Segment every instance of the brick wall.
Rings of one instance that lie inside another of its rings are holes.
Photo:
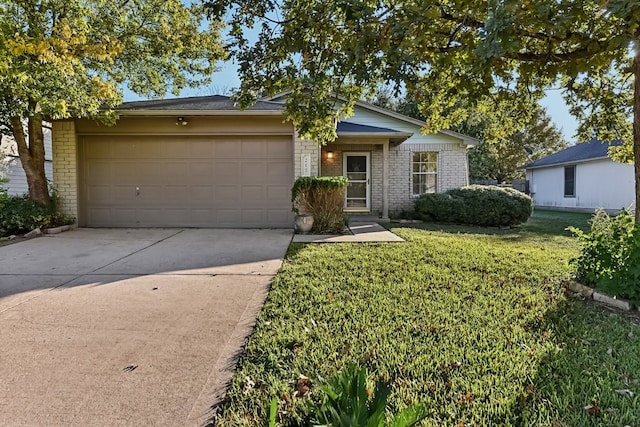
[[[295,132],[294,137],[294,174],[295,178],[300,177],[302,173],[302,155],[311,155],[311,176],[318,176],[319,172],[318,170],[320,151],[320,146],[314,141],[308,140],[301,138]]]
[[[412,152],[417,151],[425,151],[438,152],[438,163],[437,192],[443,192],[449,189],[468,185],[468,172],[467,153],[465,148],[456,144],[401,144],[397,146],[390,146],[389,155],[389,211],[413,210],[415,198],[412,194]],[[331,144],[323,147],[321,163],[321,176],[343,176],[343,152],[370,152],[371,168],[371,213],[380,214],[382,207],[382,144]],[[333,151],[334,159],[327,159],[327,151]]]
[[[77,141],[74,122],[69,120],[67,121],[56,121],[52,122],[52,140],[53,162],[53,179],[56,188],[61,198],[61,209],[65,214],[72,215],[78,218],[78,188],[77,165]]]
[[[414,202],[415,198],[412,194],[412,153],[418,151],[438,152],[437,192],[443,192],[449,189],[468,185],[468,165],[466,148],[457,144],[401,144],[390,149],[390,173],[389,196],[389,208],[390,212],[398,211],[403,209],[410,210],[414,209]]]

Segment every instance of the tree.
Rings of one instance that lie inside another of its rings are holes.
[[[569,145],[561,133],[553,123],[543,108],[537,108],[530,119],[526,122],[522,128],[511,130],[510,134],[496,139],[487,138],[485,130],[496,126],[496,123],[491,123],[491,119],[479,112],[473,112],[465,122],[453,129],[482,140],[481,144],[469,151],[469,171],[471,180],[495,180],[499,183],[509,182],[517,178],[522,178],[524,173],[519,167],[565,148]]]
[[[471,136],[481,141],[481,144],[469,151],[469,172],[471,180],[497,180],[499,184],[524,176],[524,171],[518,169],[518,167],[563,149],[568,145],[561,132],[552,122],[545,109],[537,105],[533,106],[529,117],[520,128],[505,126],[504,120],[514,116],[510,102],[496,102],[490,98],[486,98],[472,106],[460,99],[456,104],[455,109],[466,108],[466,119],[461,123],[453,127],[452,130]],[[413,100],[396,96],[388,87],[381,87],[375,96],[367,100],[374,105],[393,110],[413,118],[424,120],[418,109],[417,103]]]
[[[322,143],[335,139],[335,122],[351,114],[355,101],[372,95],[380,84],[389,82],[406,90],[408,97],[415,100],[425,120],[425,131],[430,132],[460,124],[466,119],[466,111],[454,105],[461,99],[474,103],[489,97],[512,100],[514,115],[504,127],[525,122],[532,104],[542,97],[545,89],[560,84],[569,100],[577,106],[587,104],[595,108],[576,107],[590,116],[584,119],[580,139],[597,130],[601,140],[620,138],[633,146],[636,176],[636,201],[640,203],[640,82],[640,48],[640,3],[623,0],[504,0],[413,0],[403,1],[339,0],[290,0],[279,4],[270,0],[209,0],[208,8],[215,17],[230,9],[234,11],[229,16],[234,53],[239,61],[242,84],[238,96],[241,106],[253,103],[258,93],[272,94],[282,90],[290,90],[285,115],[304,134]],[[250,44],[243,30],[258,25],[260,33],[255,43]],[[634,113],[633,132],[628,117],[631,108]],[[607,83],[622,97],[606,91]],[[334,94],[341,95],[343,102],[336,105]],[[635,214],[640,223],[639,208]]]
[[[27,177],[30,197],[46,205],[50,203],[47,183],[44,171],[43,118],[62,119],[72,117],[88,117],[110,122],[115,118],[112,108],[122,101],[121,85],[125,85],[135,93],[150,97],[163,96],[169,91],[177,95],[181,89],[207,83],[217,61],[226,55],[219,41],[220,22],[215,20],[204,20],[202,6],[186,6],[179,0],[11,0],[0,4],[0,132],[14,137],[20,158]]]

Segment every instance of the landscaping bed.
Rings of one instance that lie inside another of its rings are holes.
[[[408,242],[399,244],[292,245],[245,350],[217,420],[218,425],[263,425],[268,416],[269,403],[274,396],[278,401],[277,422],[282,425],[294,425],[304,418],[306,398],[296,397],[295,383],[301,374],[311,378],[311,399],[318,398],[317,384],[351,362],[367,367],[372,378],[391,382],[390,413],[418,403],[429,405],[429,414],[422,425],[529,425],[556,426],[637,425],[640,420],[640,353],[640,331],[637,318],[605,309],[595,304],[566,296],[563,285],[572,271],[567,261],[578,254],[578,243],[564,230],[568,224],[586,228],[589,215],[536,212],[529,222],[516,231],[421,224],[415,228],[391,228]]]

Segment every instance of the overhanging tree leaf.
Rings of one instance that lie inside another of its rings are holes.
[[[419,112],[425,117],[425,132],[460,125],[466,118],[465,111],[455,107],[461,98],[472,105],[495,94],[516,93],[512,121],[522,124],[530,113],[526,106],[542,97],[544,89],[561,82],[567,96],[582,102],[590,101],[599,108],[584,110],[582,133],[597,127],[601,141],[608,141],[613,135],[608,127],[599,125],[596,116],[620,129],[615,135],[634,147],[636,171],[636,201],[640,196],[640,84],[634,84],[634,93],[630,94],[630,85],[640,80],[640,3],[623,0],[505,0],[420,0],[399,1],[341,0],[284,0],[280,3],[270,0],[207,0],[208,9],[216,16],[222,16],[221,11],[232,10],[228,18],[235,39],[234,52],[239,62],[242,82],[239,95],[240,105],[247,106],[259,95],[291,90],[285,113],[303,133],[323,144],[335,138],[335,122],[350,114],[355,101],[374,93],[381,82],[405,89],[408,97],[417,101]],[[600,96],[583,89],[601,85],[610,73],[616,76],[614,81],[628,84],[616,86],[622,96],[616,97],[610,91]],[[254,25],[261,31],[257,43],[249,43],[243,32]],[[634,125],[632,133],[628,119],[629,105],[633,105]],[[341,95],[345,101],[336,105],[331,93]]]
[[[121,85],[125,85],[135,93],[149,97],[164,96],[168,91],[177,95],[182,88],[208,83],[216,62],[226,55],[220,43],[220,21],[205,20],[202,6],[184,4],[178,0],[47,0],[11,1],[0,4],[0,132],[13,136],[26,174],[31,198],[49,205],[48,189],[44,171],[44,149],[41,129],[43,118],[58,119],[73,117],[87,117],[110,121],[115,117],[109,109],[122,102]]]

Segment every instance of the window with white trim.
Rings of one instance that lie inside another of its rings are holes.
[[[437,174],[438,152],[413,152],[412,167],[412,194],[416,196],[427,193],[435,193],[437,190]]]

